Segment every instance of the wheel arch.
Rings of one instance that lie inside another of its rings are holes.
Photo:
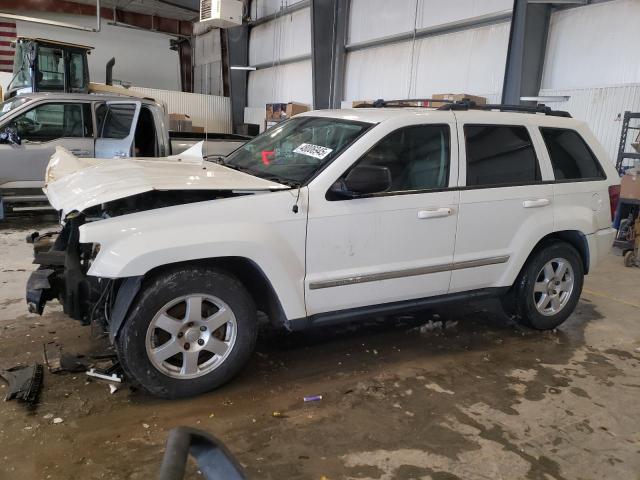
[[[533,248],[522,265],[517,275],[515,284],[521,276],[522,272],[526,267],[533,256],[546,246],[552,243],[562,242],[567,243],[576,249],[581,259],[585,275],[589,273],[590,259],[589,248],[587,238],[583,232],[576,230],[564,230],[551,233],[541,238]]]
[[[281,302],[273,286],[264,272],[254,261],[245,257],[230,256],[228,257],[208,258],[170,263],[153,268],[141,276],[123,279],[117,293],[112,315],[109,324],[109,334],[112,344],[118,335],[131,308],[145,284],[150,282],[153,278],[173,270],[190,267],[217,268],[237,278],[243,285],[254,301],[258,309],[266,314],[274,325],[289,327],[289,323]]]

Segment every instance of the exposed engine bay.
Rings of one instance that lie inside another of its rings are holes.
[[[246,194],[229,191],[201,190],[171,191],[161,191],[153,190],[136,195],[116,200],[100,205],[92,207],[86,210],[85,214],[88,219],[110,218],[134,213],[157,209],[178,205],[193,203],[231,197]]]
[[[40,266],[30,277],[27,286],[27,301],[30,312],[41,315],[47,301],[58,299],[67,315],[87,325],[95,321],[105,324],[109,323],[110,315],[123,280],[102,279],[86,275],[100,248],[98,244],[84,244],[79,242],[79,229],[83,224],[124,215],[178,205],[200,202],[249,194],[229,191],[201,190],[171,191],[159,191],[153,190],[92,207],[83,212],[73,212],[67,215],[60,231],[42,234],[35,232],[27,236],[27,242],[34,245],[34,263]]]

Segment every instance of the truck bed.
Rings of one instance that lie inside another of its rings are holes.
[[[200,141],[205,141],[204,152],[205,156],[226,156],[238,148],[251,139],[251,137],[236,134],[214,133],[176,132],[170,130],[169,135],[171,143],[171,153],[175,155],[184,151]]]

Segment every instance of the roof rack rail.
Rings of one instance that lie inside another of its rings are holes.
[[[465,100],[455,102],[446,104],[438,107],[438,110],[456,110],[460,111],[465,110],[480,110],[491,111],[496,110],[502,112],[538,113],[540,113],[551,116],[555,116],[568,118],[572,118],[570,113],[566,111],[554,110],[544,104],[540,104],[535,106],[513,105],[503,104],[485,104],[479,105],[472,101]]]
[[[454,102],[451,100],[424,98],[420,98],[416,99],[408,99],[390,100],[378,99],[370,103],[363,103],[356,106],[353,108],[404,108],[408,107],[427,108],[431,107],[430,103],[443,103],[448,104]]]
[[[457,110],[459,111],[472,109],[490,111],[497,110],[503,112],[540,113],[551,116],[571,118],[570,112],[554,110],[543,104],[532,106],[501,104],[477,104],[469,99],[465,99],[456,101],[451,100],[427,98],[419,98],[417,99],[408,99],[390,100],[378,99],[370,103],[363,103],[355,106],[354,108],[404,108],[408,107],[421,108],[433,108],[433,103],[442,104],[436,109],[441,110]]]

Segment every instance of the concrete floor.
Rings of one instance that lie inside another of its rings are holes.
[[[572,317],[557,331],[540,333],[521,328],[508,321],[493,301],[364,324],[293,334],[263,330],[256,352],[240,376],[221,390],[191,400],[161,401],[125,388],[111,395],[105,383],[88,381],[83,374],[46,374],[40,405],[32,412],[15,402],[0,402],[0,478],[43,479],[155,479],[168,429],[181,424],[204,429],[223,439],[245,467],[249,478],[274,479],[411,479],[603,479],[640,479],[640,269],[623,268],[621,257],[610,257],[587,278],[583,297]],[[100,347],[91,330],[65,318],[58,307],[48,307],[43,318],[26,313],[23,293],[32,254],[22,238],[34,229],[33,222],[11,222],[0,227],[0,369],[22,362],[42,361],[42,343],[58,341],[68,353],[91,353]],[[430,320],[446,321],[448,328],[430,330],[420,327]],[[323,395],[322,402],[304,404],[303,395]]]

